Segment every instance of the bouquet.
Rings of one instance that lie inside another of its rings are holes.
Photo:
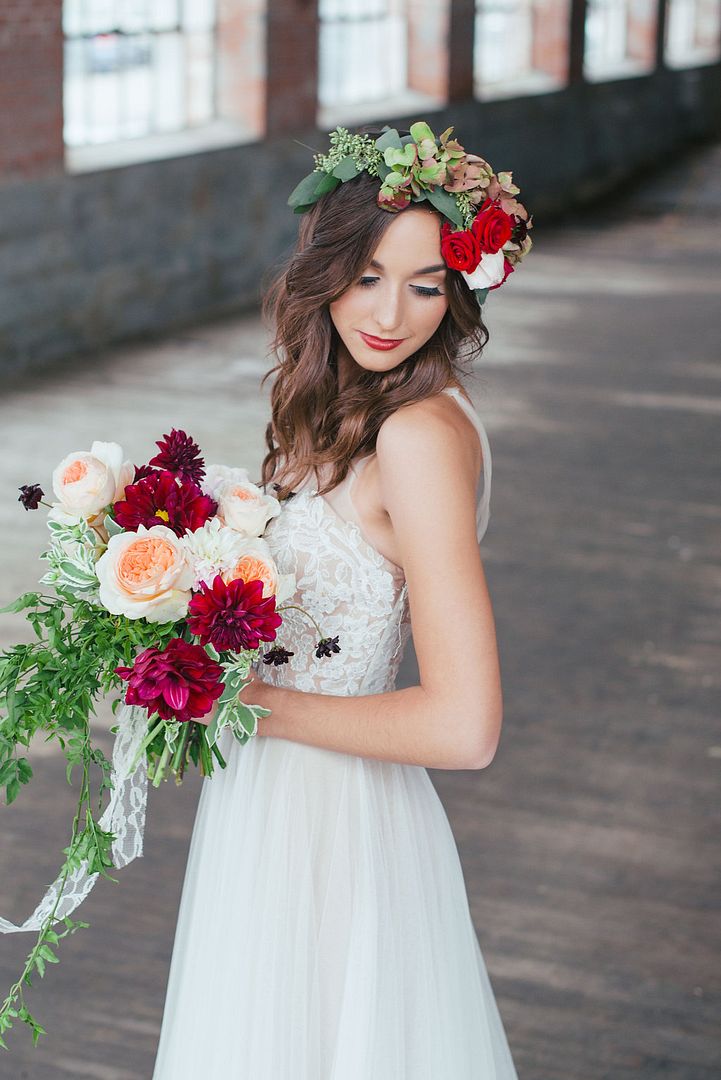
[[[179,784],[191,761],[206,778],[225,764],[217,738],[226,727],[242,745],[258,733],[258,721],[271,710],[239,700],[254,662],[285,664],[293,653],[276,644],[264,653],[262,643],[275,641],[286,599],[295,592],[295,575],[280,573],[263,535],[270,520],[280,512],[280,502],[249,480],[247,469],[204,464],[198,445],[184,432],[174,429],[157,442],[159,452],[140,468],[125,460],[119,444],[95,441],[89,452],[70,453],[53,471],[54,502],[46,503],[40,485],[23,485],[19,500],[28,511],[47,505],[50,546],[41,556],[49,566],[39,583],[53,592],[27,592],[2,611],[24,612],[35,637],[0,654],[0,783],[10,804],[33,775],[29,760],[19,753],[40,730],[59,743],[67,761],[67,783],[76,768],[81,772],[78,801],[63,867],[32,915],[20,926],[0,918],[0,932],[39,931],[21,975],[0,1006],[0,1047],[7,1049],[3,1036],[17,1018],[31,1027],[34,1046],[45,1030],[26,1008],[23,987],[35,971],[43,978],[46,964],[59,962],[53,950],[64,936],[90,924],[69,918],[101,875],[116,881],[108,872],[142,854],[148,778],[156,787],[171,774]],[[90,721],[99,698],[111,694],[115,740],[111,763],[91,740]],[[341,651],[336,638],[323,638],[315,620],[301,608],[318,629],[317,657]],[[100,771],[97,792],[92,791],[92,765]],[[96,819],[106,789],[110,796],[104,813]],[[200,722],[215,708],[211,723]]]

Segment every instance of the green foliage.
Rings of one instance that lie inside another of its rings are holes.
[[[28,592],[2,610],[6,612],[22,612],[34,631],[34,642],[17,645],[0,654],[0,789],[4,788],[6,806],[12,803],[34,774],[27,758],[17,752],[20,747],[29,748],[33,737],[40,731],[58,742],[66,759],[66,780],[71,785],[76,766],[81,770],[78,801],[68,846],[62,849],[65,860],[59,875],[60,886],[53,910],[43,923],[18,981],[12,986],[0,1008],[0,1048],[9,1049],[2,1036],[17,1019],[31,1027],[34,1046],[46,1031],[25,1007],[24,986],[32,986],[31,976],[35,971],[43,978],[46,965],[59,962],[51,947],[87,923],[64,918],[65,931],[59,934],[52,928],[67,876],[87,862],[88,872],[116,881],[111,875],[113,834],[101,828],[95,816],[100,814],[103,792],[111,788],[112,764],[90,740],[90,723],[98,697],[112,693],[116,695],[123,685],[113,668],[131,664],[138,652],[152,645],[162,648],[185,627],[177,622],[160,625],[115,616],[77,595],[59,582],[56,586],[57,597]],[[98,784],[91,786],[92,766],[99,774]]]

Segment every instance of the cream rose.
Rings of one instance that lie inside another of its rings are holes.
[[[262,493],[262,489],[247,479],[236,480],[230,479],[218,485],[214,497],[218,504],[217,515],[224,524],[247,537],[260,537],[266,527],[268,520],[278,515],[281,510],[280,502],[273,496]]]
[[[159,623],[175,621],[186,616],[190,598],[193,575],[182,540],[168,527],[160,525],[149,528],[139,525],[137,532],[123,532],[110,537],[107,550],[96,563],[96,570],[99,582],[99,598],[104,607],[113,614],[122,615],[128,618],[144,618],[151,622]]]
[[[243,541],[242,551],[234,565],[222,575],[226,583],[239,578],[245,581],[260,579],[263,583],[263,597],[275,595],[277,603],[281,603],[295,593],[296,581],[294,574],[280,574],[267,542],[261,538],[252,538]]]
[[[205,476],[201,484],[202,492],[217,500],[217,493],[224,482],[231,481],[242,484],[250,479],[247,469],[240,467],[232,467],[216,464],[212,464],[207,467]]]
[[[92,521],[109,504],[122,498],[126,486],[132,482],[134,471],[132,463],[123,459],[123,451],[119,444],[94,441],[89,452],[74,452],[65,457],[55,469],[52,478],[53,489],[58,501],[56,506],[67,515]]]
[[[470,273],[461,271],[470,289],[485,289],[500,283],[504,280],[504,265],[505,257],[502,249],[494,253],[484,253],[476,269]]]

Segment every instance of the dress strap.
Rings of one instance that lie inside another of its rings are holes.
[[[490,505],[492,470],[492,458],[489,440],[483,422],[475,407],[457,386],[446,386],[443,391],[451,394],[475,425],[478,433],[482,452],[482,466],[477,487],[476,513],[477,537],[479,544],[485,534],[490,516]]]

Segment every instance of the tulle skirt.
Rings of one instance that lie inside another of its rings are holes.
[[[218,742],[228,765],[203,782],[184,880],[153,1080],[398,1080],[518,1080],[468,905],[464,878],[450,824],[425,768],[348,755],[274,738],[253,738],[243,748],[226,729]]]

